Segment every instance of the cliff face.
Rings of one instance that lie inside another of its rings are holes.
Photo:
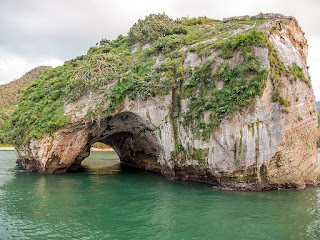
[[[317,184],[320,178],[316,147],[316,142],[319,137],[315,100],[306,65],[307,51],[307,42],[295,18],[274,14],[268,14],[251,18],[243,17],[228,19],[223,22],[205,20],[190,27],[186,19],[183,23],[188,34],[196,25],[200,40],[181,44],[179,25],[172,28],[176,35],[161,37],[154,43],[149,39],[144,43],[136,43],[131,40],[129,45],[132,67],[126,68],[121,79],[115,72],[114,79],[108,83],[102,91],[87,90],[74,100],[70,101],[63,98],[62,116],[66,116],[66,122],[50,132],[44,130],[39,136],[34,133],[23,142],[16,141],[16,148],[19,164],[31,171],[48,172],[62,172],[79,167],[81,163],[90,153],[90,147],[95,141],[103,142],[114,148],[123,164],[158,172],[175,179],[191,180],[208,182],[225,189],[238,189],[261,190],[284,188],[302,188],[309,184]],[[152,61],[144,80],[147,84],[141,86],[139,81],[135,82],[114,106],[115,90],[128,85],[127,78],[133,72],[139,75],[147,65],[147,60],[137,63],[140,54],[146,53]],[[154,92],[149,89],[156,89],[160,85],[160,90]],[[80,73],[77,69],[71,78]],[[171,47],[172,42],[180,44]],[[107,63],[114,64],[114,58]],[[130,94],[138,90],[140,94]],[[132,31],[140,28],[135,25]],[[208,36],[202,40],[203,34]],[[202,33],[205,28],[210,30]],[[154,45],[158,51],[153,51]],[[229,28],[227,33],[222,32]]]

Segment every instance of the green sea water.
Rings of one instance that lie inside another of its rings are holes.
[[[230,192],[215,190],[205,184],[177,181],[171,181],[159,175],[121,167],[114,152],[92,152],[89,158],[83,162],[84,171],[61,174],[49,174],[29,173],[15,165],[16,157],[14,151],[0,151],[0,239],[228,239],[320,239],[320,187],[312,187],[302,191],[237,192]]]

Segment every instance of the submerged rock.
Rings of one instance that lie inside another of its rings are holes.
[[[26,90],[13,119],[14,142],[18,156],[17,162],[30,171],[45,172],[64,172],[70,169],[77,169],[90,152],[90,146],[96,142],[102,142],[112,147],[118,154],[122,163],[131,166],[161,173],[173,179],[207,182],[223,189],[260,190],[295,188],[301,189],[310,184],[318,184],[320,177],[316,146],[319,133],[315,100],[306,64],[308,44],[296,19],[278,14],[267,14],[254,17],[236,17],[221,21],[204,18],[172,21],[163,15],[151,15],[135,24],[128,37],[120,37],[114,41],[102,41],[99,47],[92,47],[86,56],[81,56],[49,72]],[[157,22],[156,34],[150,33],[144,42],[139,34],[149,27]],[[171,28],[164,31],[166,24]]]

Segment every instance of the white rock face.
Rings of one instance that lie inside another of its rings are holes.
[[[34,141],[28,145],[16,146],[20,164],[32,171],[53,172],[62,172],[70,168],[77,167],[90,152],[90,145],[98,141],[105,142],[115,149],[123,163],[133,166],[160,172],[169,177],[214,183],[223,188],[261,190],[280,188],[302,188],[309,184],[315,184],[320,180],[320,175],[315,144],[319,134],[313,91],[305,82],[283,79],[281,94],[291,102],[289,113],[283,112],[280,103],[271,101],[274,90],[273,82],[268,79],[263,95],[250,107],[231,116],[227,116],[221,123],[219,128],[209,140],[204,141],[193,135],[191,129],[183,128],[180,116],[174,116],[174,93],[145,100],[140,99],[132,100],[126,98],[120,109],[108,118],[88,120],[85,115],[101,96],[90,93],[77,101],[65,106],[65,114],[72,114],[71,122],[76,125]],[[310,78],[306,67],[307,45],[302,32],[295,19],[285,18],[277,22],[267,21],[262,28],[268,35],[270,41],[277,50],[280,57],[286,67],[295,63],[302,68],[307,78]],[[255,54],[260,63],[261,69],[270,69],[267,48],[255,47]],[[240,63],[241,57],[237,52],[232,59],[226,60],[218,57],[215,51],[208,59],[214,59],[213,67],[214,71],[217,65],[227,61],[232,67]],[[185,62],[185,67],[199,66],[203,60],[195,53],[188,52]],[[188,99],[180,99],[180,111],[187,111]],[[177,151],[177,138],[184,149]],[[217,88],[222,89],[223,83],[217,82]],[[156,64],[160,65],[159,57]]]

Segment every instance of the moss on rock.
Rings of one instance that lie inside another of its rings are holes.
[[[163,14],[159,15],[150,15],[133,26],[130,30],[128,36],[120,36],[112,41],[104,39],[96,46],[90,48],[87,54],[65,62],[63,66],[58,67],[45,73],[26,89],[13,116],[11,124],[11,143],[20,144],[31,138],[41,138],[44,132],[52,132],[69,124],[71,116],[64,112],[64,105],[77,101],[81,97],[92,92],[102,94],[101,100],[89,109],[85,121],[107,116],[118,110],[126,97],[133,99],[141,98],[145,100],[160,95],[164,95],[174,92],[175,97],[188,98],[188,110],[181,113],[179,108],[173,107],[170,116],[174,124],[182,120],[185,126],[189,126],[204,140],[208,139],[215,131],[224,117],[231,116],[237,111],[241,111],[246,107],[254,103],[256,98],[262,94],[268,77],[268,71],[260,68],[259,62],[255,56],[253,46],[266,47],[269,43],[265,34],[252,26],[253,21],[256,27],[263,23],[266,19],[247,19],[225,21],[220,21],[207,18],[189,19],[185,18],[173,20]],[[203,57],[207,57],[216,51],[221,58],[228,59],[233,57],[236,52],[241,55],[242,63],[236,66],[222,64],[212,73],[214,60],[203,60],[200,66],[185,69],[184,65],[187,51],[198,51]],[[214,84],[218,81],[222,81],[225,85],[219,91]],[[204,112],[210,112],[209,119],[204,119]],[[235,29],[241,29],[240,33],[234,34]],[[141,47],[147,43],[149,47]],[[136,45],[141,46],[133,50]],[[301,73],[296,74],[301,77]]]

